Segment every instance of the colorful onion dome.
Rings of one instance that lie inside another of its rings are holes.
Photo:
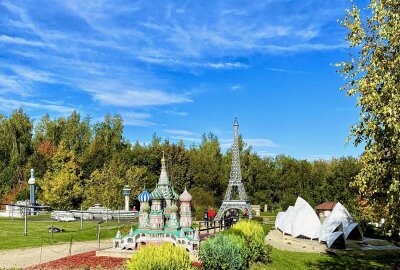
[[[185,186],[185,189],[183,193],[179,196],[179,200],[182,202],[190,202],[192,199],[192,197],[188,192]]]
[[[178,210],[178,208],[176,204],[172,204],[170,208],[171,213],[176,213]]]
[[[163,195],[160,189],[158,187],[154,189],[153,192],[152,191],[150,195],[152,200],[159,200],[163,199]]]
[[[151,200],[151,196],[149,192],[148,192],[145,188],[143,192],[139,194],[138,199],[141,202],[149,202]]]

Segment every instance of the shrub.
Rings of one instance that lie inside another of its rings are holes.
[[[192,269],[189,255],[185,249],[181,247],[176,247],[169,243],[158,246],[146,246],[134,252],[131,258],[127,263],[128,269],[133,270],[188,270]]]
[[[243,238],[237,235],[229,234],[220,234],[215,237],[207,239],[206,241],[202,243],[199,255],[200,259],[203,263],[204,269],[211,270],[238,270],[247,269],[248,265],[249,251]]]
[[[265,263],[270,262],[271,252],[272,250],[270,246],[265,244],[265,232],[261,224],[251,220],[247,220],[245,221],[240,221],[233,226],[230,230],[225,232],[231,234],[231,233],[236,234],[242,236],[245,240],[247,244],[250,251],[250,255],[249,260],[252,262],[260,262]]]

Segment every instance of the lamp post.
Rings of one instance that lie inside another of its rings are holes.
[[[35,187],[36,181],[34,177],[34,170],[33,168],[30,170],[31,174],[30,179],[28,181],[29,187],[30,185],[30,202],[31,206],[34,206],[35,204]],[[34,214],[34,208],[32,208],[31,213]]]
[[[130,189],[129,185],[126,185],[123,189],[123,193],[125,197],[125,211],[129,211],[129,199],[131,192],[131,187]]]

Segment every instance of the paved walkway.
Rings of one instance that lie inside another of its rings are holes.
[[[68,256],[69,254],[73,255],[95,250],[97,250],[98,246],[98,241],[90,241],[88,242],[73,242],[71,248],[69,243],[58,244],[54,245],[39,247],[19,249],[16,249],[0,251],[0,268],[24,268],[36,265],[38,264],[55,260]],[[111,238],[106,240],[101,240],[100,244],[101,248],[105,248],[112,247],[112,242]]]
[[[293,238],[290,236],[284,235],[278,230],[274,229],[269,232],[265,239],[267,243],[278,249],[282,250],[291,251],[303,252],[320,253],[326,253],[326,245],[320,243],[316,240],[303,239],[299,238]]]

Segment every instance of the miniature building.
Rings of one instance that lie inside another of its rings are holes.
[[[190,252],[198,249],[199,241],[198,232],[192,228],[191,202],[192,198],[186,188],[180,196],[175,192],[169,181],[166,168],[164,154],[161,161],[161,171],[158,183],[155,189],[150,194],[146,189],[137,197],[140,203],[139,222],[139,227],[135,230],[131,229],[128,235],[121,235],[119,230],[113,241],[114,248],[134,250],[140,248],[141,245],[145,245],[152,244],[157,245],[164,242],[167,242],[184,247]],[[177,207],[180,203],[180,208]]]

